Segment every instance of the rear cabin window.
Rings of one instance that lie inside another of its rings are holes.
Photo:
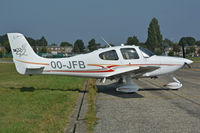
[[[124,59],[126,60],[135,59],[139,59],[139,57],[136,50],[133,48],[124,48],[120,49],[120,50]]]
[[[115,50],[111,50],[111,51],[104,52],[100,54],[99,55],[100,58],[104,60],[118,60],[119,59],[117,54]]]

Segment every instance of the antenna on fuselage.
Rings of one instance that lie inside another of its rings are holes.
[[[101,38],[109,47],[113,47],[102,37]]]

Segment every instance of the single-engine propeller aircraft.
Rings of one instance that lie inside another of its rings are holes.
[[[139,89],[137,85],[133,83],[132,78],[153,78],[162,75],[167,74],[171,74],[185,65],[188,65],[192,63],[192,61],[187,59],[175,57],[159,56],[154,55],[152,52],[142,47],[136,46],[118,46],[100,49],[97,50],[90,53],[77,55],[72,57],[62,58],[43,58],[37,55],[33,50],[23,35],[19,33],[7,33],[10,44],[13,56],[13,60],[17,70],[21,74],[33,75],[36,74],[45,74],[66,75],[82,77],[90,77],[100,79],[104,83],[106,79],[115,79],[119,81],[120,85],[115,89],[118,91],[127,93],[131,92],[135,92]],[[165,86],[171,89],[177,89],[183,86],[173,75],[172,77],[174,81]]]

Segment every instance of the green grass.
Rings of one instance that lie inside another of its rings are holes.
[[[1,61],[12,61],[12,58],[0,58]]]
[[[15,69],[14,64],[0,64],[0,133],[46,133],[57,133],[63,132],[69,121],[69,117],[76,103],[78,96],[78,89],[82,88],[82,87],[86,79],[80,78],[70,77],[64,76],[42,75],[29,76],[19,75]]]
[[[195,62],[200,62],[200,57],[189,57],[187,58]]]
[[[97,93],[96,80],[92,79],[89,79],[88,82],[88,111],[86,115],[85,120],[87,127],[87,129],[88,133],[93,133],[94,129],[94,128],[97,123],[98,118],[96,116],[96,97]]]

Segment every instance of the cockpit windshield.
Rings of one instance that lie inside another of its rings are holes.
[[[154,54],[154,53],[147,49],[142,47],[139,47],[140,51],[141,49],[142,55],[146,58],[148,58],[156,54]]]

